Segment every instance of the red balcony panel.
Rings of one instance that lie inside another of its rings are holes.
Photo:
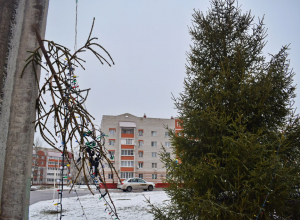
[[[121,171],[134,171],[134,168],[132,167],[121,167]]]
[[[132,134],[122,133],[121,136],[123,138],[134,138],[134,134]]]
[[[121,156],[121,160],[134,160],[134,156]]]
[[[134,149],[134,145],[121,145],[121,149]]]

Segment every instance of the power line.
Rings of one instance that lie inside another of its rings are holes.
[[[74,51],[77,51],[77,23],[78,9],[78,0],[76,0],[76,11],[75,26],[75,40],[74,47]]]

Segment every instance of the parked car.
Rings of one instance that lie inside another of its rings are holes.
[[[143,189],[145,191],[150,190],[148,191],[152,191],[155,187],[155,184],[152,182],[148,182],[140,178],[129,178],[119,183],[118,182],[117,188],[123,190],[125,193],[126,191],[131,192],[132,190],[136,190]]]

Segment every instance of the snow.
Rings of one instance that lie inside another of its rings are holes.
[[[153,215],[147,212],[149,208],[147,203],[145,201],[145,197],[149,199],[149,197],[152,204],[163,204],[165,200],[168,200],[168,197],[164,191],[151,191],[153,192],[146,191],[148,192],[120,193],[110,193],[112,199],[116,207],[118,215],[120,220],[128,220],[126,219],[135,220],[153,220]],[[94,195],[79,196],[80,202],[76,201],[78,197],[67,198],[63,198],[63,220],[86,219],[115,219],[110,216],[108,210],[104,211],[106,207],[105,202],[103,198],[99,200],[99,195]],[[56,206],[54,205],[58,201],[47,200],[49,201],[42,201],[34,204],[30,206],[29,211],[29,220],[42,220],[59,219],[59,215],[50,213],[56,211]],[[84,212],[86,216],[83,216],[83,212],[80,203],[81,202]]]

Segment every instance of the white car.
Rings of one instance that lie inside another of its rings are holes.
[[[136,190],[143,189],[145,191],[150,190],[148,191],[152,191],[155,187],[155,184],[152,182],[147,182],[144,180],[140,178],[130,178],[125,180],[120,183],[118,183],[117,188],[123,190],[125,193],[126,191],[131,192],[132,190]]]

